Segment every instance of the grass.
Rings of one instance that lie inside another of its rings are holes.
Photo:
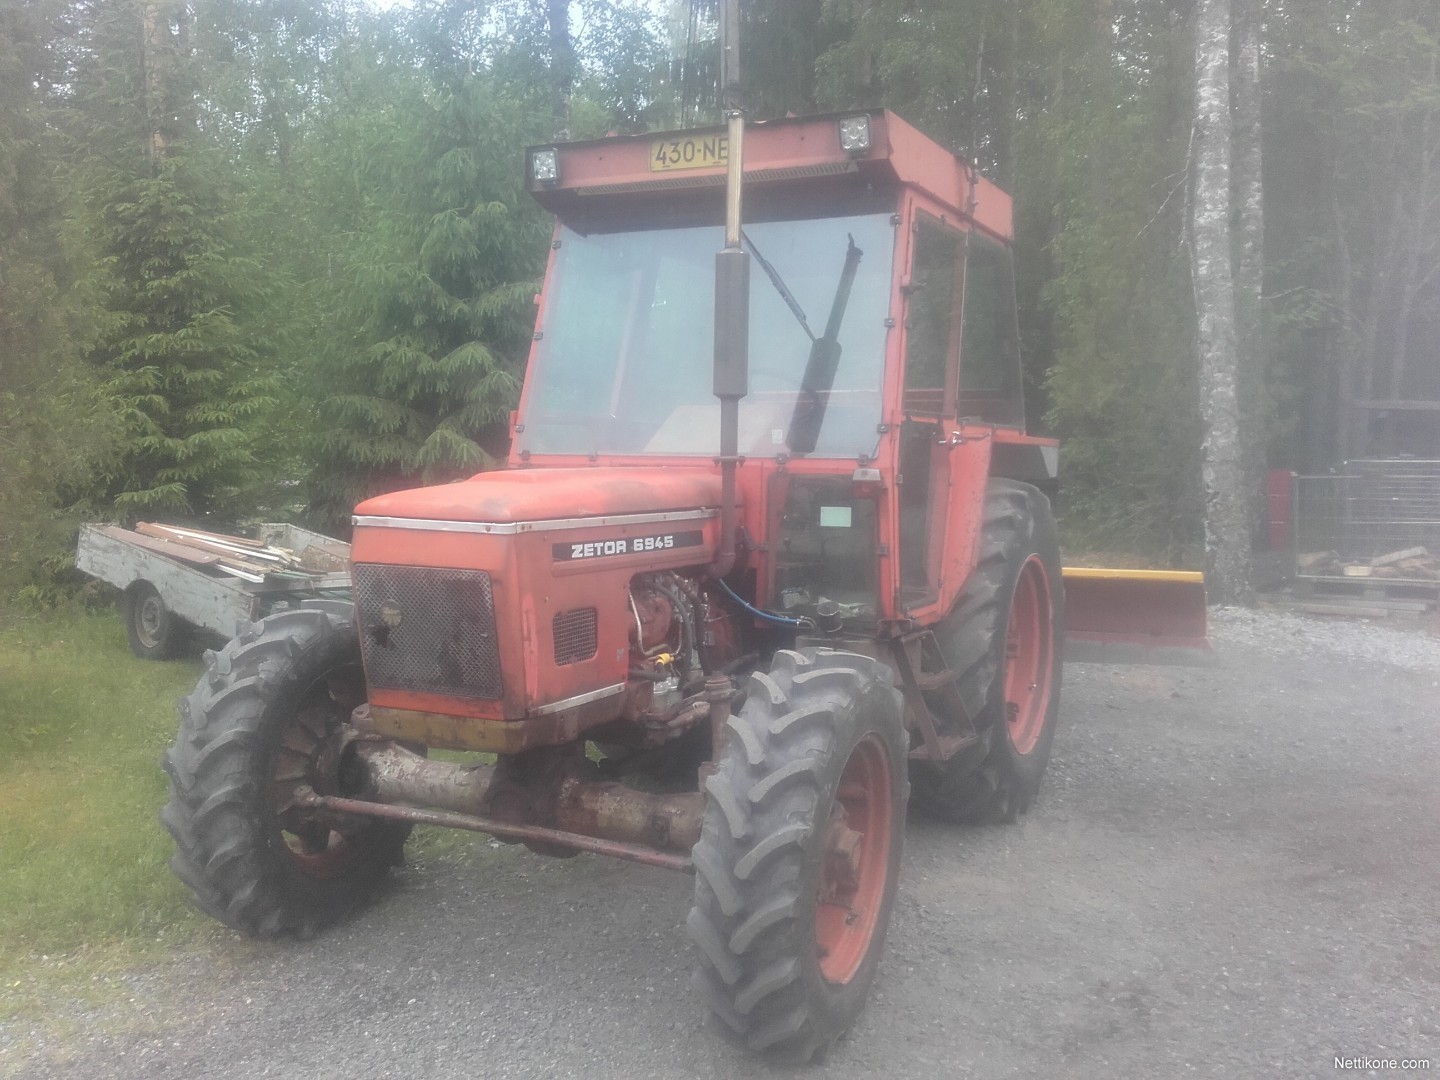
[[[178,726],[177,699],[195,684],[199,659],[167,663],[142,662],[131,655],[117,614],[68,612],[43,616],[8,615],[0,639],[0,1018],[25,1018],[54,1032],[89,1023],[90,1008],[129,998],[125,975],[180,946],[226,940],[189,905],[185,892],[165,867],[172,844],[156,818],[168,792],[159,759]]]
[[[191,937],[203,924],[166,868],[171,843],[156,819],[167,792],[159,757],[174,735],[178,719],[174,701],[195,684],[199,662],[152,663],[131,657],[117,615],[69,613],[13,620],[0,635],[0,989],[57,955],[88,955],[115,963]]]
[[[124,985],[117,976],[163,958],[177,948],[199,945],[222,952],[247,947],[192,907],[184,888],[167,869],[172,843],[156,816],[169,793],[160,762],[178,727],[177,699],[193,687],[201,669],[199,658],[163,663],[138,660],[129,652],[122,623],[114,612],[68,612],[43,616],[9,616],[0,637],[0,1017],[47,1014],[58,998],[98,1001]],[[474,859],[478,836],[421,828],[410,841],[409,854],[417,860]]]

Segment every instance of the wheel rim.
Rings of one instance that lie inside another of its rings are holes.
[[[273,777],[273,803],[284,849],[297,869],[311,878],[325,879],[339,876],[361,859],[367,848],[365,823],[357,823],[355,829],[340,830],[348,822],[326,819],[321,815],[294,806],[295,791],[302,786],[318,789],[320,776],[324,773],[322,758],[333,749],[334,735],[339,725],[337,704],[331,697],[325,681],[320,681],[309,693],[281,735]]]
[[[884,902],[890,871],[890,852],[893,824],[890,753],[876,734],[869,734],[855,746],[843,770],[824,838],[815,922],[815,932],[821,975],[832,984],[847,984],[855,975],[870,950]]]
[[[164,605],[159,596],[152,592],[143,596],[140,602],[136,622],[137,635],[142,644],[148,648],[154,648],[160,643],[165,611]]]
[[[1037,555],[1031,555],[1022,567],[1013,597],[1006,638],[1004,691],[1008,733],[1012,745],[1019,754],[1028,754],[1034,749],[1044,729],[1050,702],[1054,657],[1052,603],[1045,565]]]

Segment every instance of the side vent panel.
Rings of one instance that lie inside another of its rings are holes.
[[[573,610],[555,614],[552,623],[552,634],[554,645],[554,661],[557,666],[569,665],[589,660],[596,656],[598,619],[597,610],[593,607]]]

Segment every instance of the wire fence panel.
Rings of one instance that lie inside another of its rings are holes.
[[[1440,556],[1440,461],[1396,460],[1348,461],[1344,475],[1296,477],[1294,491],[1295,541],[1299,575],[1307,576],[1307,557],[1330,552],[1337,558],[1309,576],[1330,576],[1341,572],[1333,563],[1358,564],[1411,548],[1424,548],[1431,556]]]

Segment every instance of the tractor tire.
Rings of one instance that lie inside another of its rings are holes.
[[[915,762],[913,773],[915,806],[935,818],[962,824],[1008,823],[1029,808],[1037,793],[1051,752],[1060,698],[1064,595],[1056,530],[1048,500],[1038,489],[1022,483],[994,478],[987,488],[978,562],[945,623],[935,631],[943,654],[958,676],[957,686],[980,736],[979,741],[945,762]]]
[[[744,708],[730,719],[717,770],[706,781],[707,802],[701,836],[692,853],[696,874],[695,902],[686,923],[700,955],[693,979],[722,1035],[778,1064],[803,1064],[823,1055],[860,1014],[877,971],[896,890],[907,798],[907,746],[901,702],[890,669],[867,656],[809,649],[776,652],[769,674],[751,674]]]
[[[142,659],[161,661],[173,659],[181,655],[190,641],[192,626],[169,609],[154,586],[149,581],[141,580],[132,584],[125,592],[121,603],[130,649],[135,656]]]
[[[335,793],[323,778],[336,749],[334,735],[366,694],[354,624],[330,605],[328,610],[299,608],[258,621],[218,653],[206,652],[207,668],[193,693],[182,700],[180,733],[163,760],[171,781],[171,797],[160,818],[177,845],[170,864],[202,910],[245,935],[259,938],[308,937],[371,899],[400,858],[408,825],[332,815],[321,818],[288,804],[297,786],[308,785],[322,793]]]

